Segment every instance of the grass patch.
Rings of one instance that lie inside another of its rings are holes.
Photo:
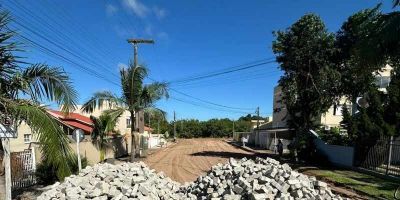
[[[360,192],[376,198],[379,197],[386,199],[394,199],[394,193],[397,188],[400,184],[399,182],[392,181],[383,179],[373,176],[353,171],[345,170],[307,170],[307,172],[316,176],[321,177],[337,184]]]

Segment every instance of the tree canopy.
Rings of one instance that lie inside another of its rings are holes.
[[[65,177],[70,175],[72,171],[70,163],[73,163],[74,155],[69,145],[69,140],[58,122],[48,111],[46,107],[41,105],[41,103],[50,101],[62,106],[62,110],[66,113],[75,108],[78,96],[72,85],[66,72],[60,67],[51,67],[45,64],[38,64],[28,65],[15,55],[16,51],[21,51],[19,43],[16,43],[15,37],[16,33],[7,27],[11,20],[10,16],[7,12],[1,11],[0,14],[0,122],[2,123],[10,118],[15,129],[21,122],[25,122],[32,130],[32,137],[38,140],[43,157],[42,160],[56,169],[58,178],[62,180]]]
[[[278,31],[274,33],[276,39],[273,43],[273,50],[276,55],[276,59],[280,67],[284,74],[279,80],[279,84],[282,88],[283,97],[282,100],[286,107],[289,115],[288,122],[289,126],[295,131],[298,139],[303,135],[320,124],[319,117],[324,113],[335,103],[339,96],[338,94],[340,87],[340,75],[338,66],[335,57],[338,51],[335,45],[335,39],[334,34],[328,32],[324,24],[320,18],[313,14],[307,14],[302,17],[287,29],[283,31]]]

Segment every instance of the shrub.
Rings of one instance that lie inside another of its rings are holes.
[[[350,138],[349,138],[347,134],[341,133],[340,132],[339,128],[332,128],[329,130],[318,130],[318,132],[322,140],[329,144],[334,145],[348,146],[352,143]]]
[[[36,175],[38,183],[38,184],[49,185],[54,183],[58,181],[60,181],[57,175],[57,168],[45,160],[44,160],[36,166]],[[74,162],[70,163],[69,164],[73,174],[77,174],[78,172],[78,164],[77,157],[74,157]],[[84,168],[87,166],[88,162],[86,156],[81,159],[82,168]]]

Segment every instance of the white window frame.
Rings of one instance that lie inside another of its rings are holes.
[[[32,142],[32,134],[30,133],[26,134],[23,135],[24,143],[27,144]],[[29,139],[29,141],[25,140],[28,139]],[[28,136],[28,138],[25,137]]]
[[[130,117],[127,117],[126,120],[126,128],[131,128],[132,126],[132,121]]]

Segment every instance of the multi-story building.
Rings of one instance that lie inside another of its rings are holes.
[[[259,146],[264,147],[268,149],[275,150],[278,139],[281,139],[284,144],[285,149],[294,136],[290,133],[287,121],[290,119],[290,115],[288,115],[287,109],[285,105],[282,100],[282,92],[280,86],[276,86],[274,89],[273,100],[273,112],[272,123],[268,123],[259,127],[259,130],[255,129],[249,137],[249,143]],[[340,123],[343,119],[342,112],[342,105],[345,103],[351,113],[355,113],[357,112],[350,103],[352,103],[348,101],[346,102],[346,98],[344,97],[340,99],[339,105],[332,105],[328,110],[328,111],[321,115],[319,119],[320,124],[326,129],[330,129],[333,127],[340,127]],[[390,74],[392,69],[393,68],[387,65],[380,71],[374,74],[376,78],[376,83],[381,91],[386,92],[386,88],[389,84],[390,80]]]
[[[280,86],[276,86],[274,89],[273,114],[272,128],[277,129],[288,128],[287,121],[290,117],[287,113],[286,107],[282,101],[282,92]],[[349,110],[352,114],[357,111],[352,112],[351,110],[354,109],[350,102],[348,100],[347,103],[345,97],[340,99],[339,105],[333,105],[329,108],[327,112],[321,115],[320,120],[320,124],[324,126],[327,130],[333,127],[339,127],[342,120],[342,105],[346,102]],[[387,65],[380,71],[375,73],[376,80],[375,82],[381,92],[386,92],[386,88],[390,82],[390,75],[393,68]]]

